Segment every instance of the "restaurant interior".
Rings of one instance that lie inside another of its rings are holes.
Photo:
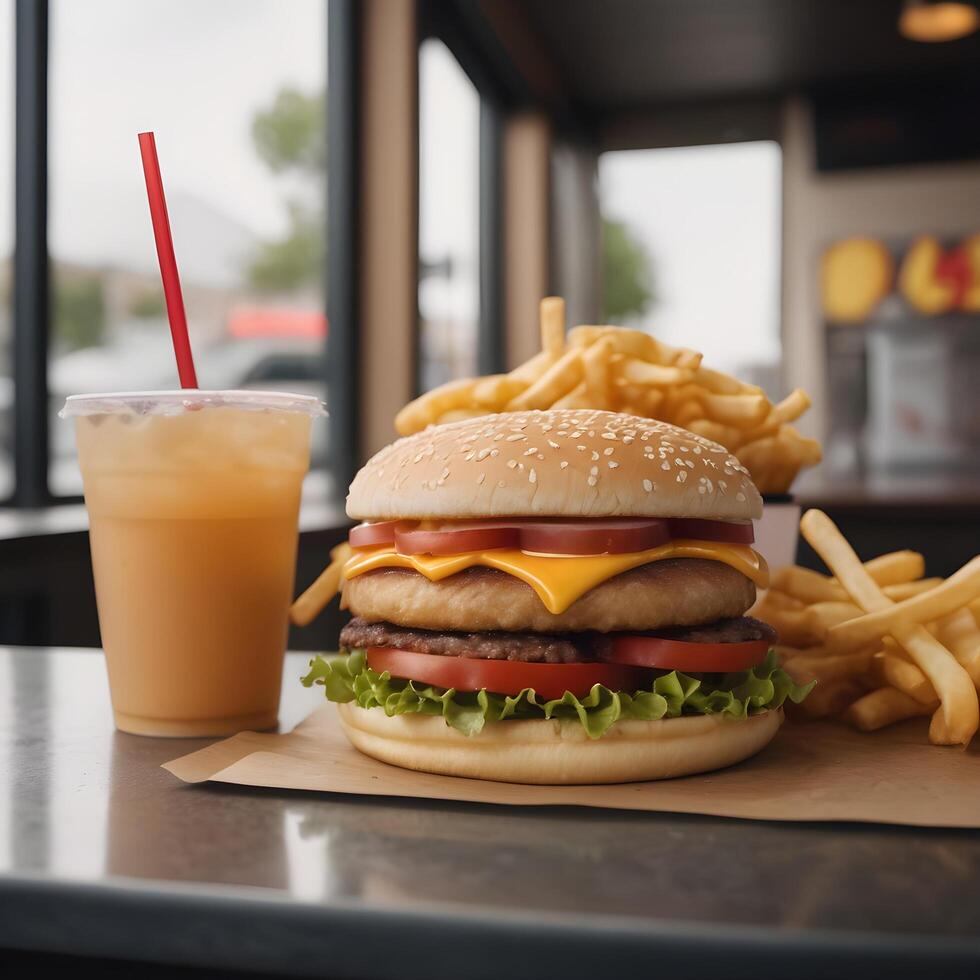
[[[202,388],[296,392],[321,398],[329,415],[313,427],[311,467],[302,490],[296,595],[312,583],[353,524],[343,509],[348,485],[366,460],[396,437],[395,417],[413,399],[455,380],[510,371],[539,354],[541,299],[562,297],[567,326],[618,324],[704,354],[704,364],[762,389],[774,405],[802,388],[810,406],[793,424],[800,438],[820,442],[823,458],[766,500],[826,511],[864,560],[901,546],[923,553],[926,576],[949,576],[976,554],[980,533],[980,6],[909,0],[208,0],[0,0],[0,253],[0,646],[101,648],[86,510],[73,426],[58,413],[74,393],[173,389],[178,382],[136,134],[155,131],[191,341]],[[393,825],[382,803],[348,816],[341,836],[307,798],[289,833],[333,851],[346,870],[366,834],[429,835]],[[333,605],[310,625],[289,627],[290,651],[334,651],[345,614]],[[371,864],[372,888],[434,900],[421,851],[397,877]],[[443,872],[449,876],[455,831],[452,818],[434,810]],[[13,715],[28,674],[3,678]],[[801,538],[796,562],[823,571],[817,554]],[[548,848],[547,833],[531,829],[522,847]],[[484,815],[489,840],[502,832]]]
[[[948,574],[972,555],[980,501],[980,331],[980,263],[980,140],[976,114],[980,32],[945,43],[917,43],[899,32],[895,2],[570,2],[292,3],[198,4],[100,1],[0,5],[0,43],[12,67],[0,89],[7,151],[0,147],[0,355],[0,643],[100,645],[80,480],[70,424],[56,417],[68,393],[169,388],[176,382],[135,140],[140,128],[157,130],[188,319],[204,386],[316,392],[331,412],[315,439],[304,500],[298,586],[315,578],[326,549],[345,535],[344,490],[360,463],[394,436],[394,415],[413,396],[451,379],[509,369],[537,352],[537,303],[552,293],[566,299],[568,323],[622,323],[704,352],[708,363],[762,386],[775,402],[799,386],[813,402],[798,428],[824,445],[822,465],[804,471],[792,489],[799,503],[826,508],[865,555],[882,551],[896,522],[936,574]],[[293,647],[317,650],[333,642],[339,620],[329,617],[290,638]],[[228,26],[221,72],[202,39]],[[908,256],[939,252],[920,276]],[[837,279],[826,272],[837,247]]]

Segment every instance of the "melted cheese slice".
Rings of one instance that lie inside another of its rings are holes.
[[[587,592],[607,580],[632,568],[669,558],[698,558],[719,561],[739,571],[761,588],[767,588],[769,579],[768,567],[763,557],[747,545],[682,539],[673,541],[649,550],[628,553],[580,556],[555,556],[526,553],[515,549],[479,551],[443,556],[398,554],[392,545],[368,549],[357,549],[343,567],[343,578],[348,580],[369,571],[385,568],[405,568],[418,572],[431,581],[438,581],[474,566],[489,567],[515,576],[533,588],[549,612],[559,615]]]

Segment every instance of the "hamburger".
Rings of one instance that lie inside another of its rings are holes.
[[[356,521],[340,573],[342,604],[353,616],[340,633],[341,657],[314,659],[304,685],[321,684],[353,746],[369,756],[409,769],[468,777],[537,784],[602,783],[657,779],[717,769],[750,757],[772,740],[782,722],[785,699],[800,702],[807,692],[779,668],[770,649],[776,638],[772,627],[744,615],[769,580],[765,561],[753,548],[753,520],[761,516],[762,501],[745,468],[722,446],[667,423],[602,410],[555,410],[497,414],[437,426],[398,441],[379,452],[355,475],[346,511]]]

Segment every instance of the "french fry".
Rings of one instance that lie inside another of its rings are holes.
[[[888,651],[881,651],[873,656],[874,671],[884,685],[894,687],[923,704],[935,705],[938,701],[934,688],[919,668],[902,657]]]
[[[895,624],[912,623],[922,625],[955,612],[968,602],[980,596],[980,556],[977,556],[944,582],[934,588],[848,622],[841,622],[831,629],[828,640],[831,645],[842,653],[859,648],[872,640],[888,634]]]
[[[548,368],[528,389],[508,403],[507,410],[511,411],[550,408],[554,402],[570,392],[583,378],[582,351],[573,348],[569,350]]]
[[[792,609],[800,612],[805,606],[805,603],[789,594],[778,590],[774,588],[770,588],[758,601],[758,607],[762,607],[768,604],[780,609]]]
[[[663,365],[673,364],[680,352],[643,332],[637,330],[604,326],[578,326],[569,331],[568,340],[570,346],[587,347],[605,337],[612,338],[616,353]]]
[[[473,400],[479,408],[494,411],[522,393],[530,386],[531,381],[516,378],[508,374],[483,377],[473,387]]]
[[[610,379],[610,358],[612,354],[612,341],[607,337],[601,339],[589,347],[582,353],[582,357],[585,391],[585,396],[588,400],[589,407],[609,410],[613,405],[613,394]]]
[[[625,357],[617,367],[617,381],[626,384],[664,386],[682,384],[693,381],[694,371],[674,366],[664,366],[634,357]],[[592,348],[602,344],[608,345],[610,352],[613,345],[612,339],[607,336],[596,342]]]
[[[939,744],[968,744],[980,723],[980,710],[976,689],[970,676],[947,649],[920,624],[902,622],[894,624],[888,631],[903,647],[932,684],[941,701],[930,729],[930,738]],[[866,612],[873,612],[890,607],[892,601],[882,594],[877,584],[830,519],[819,510],[810,510],[801,519],[801,531],[808,542],[833,572],[854,602]],[[920,577],[922,564],[909,560],[906,565],[916,565]],[[893,560],[888,567],[901,563]]]
[[[787,566],[773,572],[770,588],[791,596],[805,603],[816,603],[828,601],[848,601],[848,594],[834,579],[811,570],[797,566]],[[921,579],[893,584],[884,584],[882,590],[887,597],[896,600],[901,600],[932,588],[942,579]],[[901,567],[888,556],[890,561],[882,563],[880,559],[873,559],[864,566],[880,585],[880,578],[888,579]],[[908,557],[902,557],[901,562],[909,561]],[[900,552],[904,556],[916,553]],[[917,562],[921,556],[910,560]]]
[[[539,312],[542,350],[556,360],[565,352],[565,303],[562,298],[553,296],[542,299],[540,303]]]
[[[787,491],[802,467],[820,460],[819,444],[803,437],[790,425],[809,405],[809,398],[799,389],[774,406],[760,388],[703,365],[700,352],[665,344],[643,331],[611,326],[576,325],[565,337],[565,305],[559,297],[546,297],[539,306],[542,351],[507,374],[456,381],[425,394],[405,407],[396,418],[396,428],[404,436],[431,425],[498,411],[557,408],[585,408],[624,411],[686,427],[737,453],[763,494]]]
[[[707,416],[715,421],[738,428],[747,429],[759,424],[769,412],[769,402],[763,394],[749,394],[723,395],[700,389]]]
[[[290,619],[293,624],[302,627],[308,625],[333,598],[337,593],[341,585],[343,567],[351,553],[350,545],[345,542],[331,549],[331,561],[314,582],[295,600],[290,609]]]
[[[552,407],[558,409],[580,409],[589,407],[589,401],[585,381],[581,382],[566,395],[554,402]]]
[[[464,379],[449,382],[420,396],[405,406],[396,416],[395,427],[400,434],[407,435],[419,431],[436,422],[439,417],[449,411],[456,409],[465,409],[469,407],[476,382],[472,379]]]
[[[506,377],[515,382],[525,382],[525,388],[536,382],[558,358],[549,351],[543,350],[508,373]]]
[[[713,370],[702,365],[695,371],[692,380],[701,387],[713,393],[729,395],[748,393],[762,394],[761,389],[744,383],[735,378],[721,372]]]
[[[732,426],[726,426],[708,419],[694,419],[689,426],[689,430],[726,448],[731,452],[736,452],[745,440],[745,432]]]
[[[943,582],[943,578],[931,577],[882,587],[883,593],[889,598],[897,602],[930,590]]]
[[[901,550],[882,555],[868,561],[865,565],[865,569],[875,583],[881,586],[904,584],[914,580],[921,579],[924,574],[924,559],[921,554],[910,550]]]
[[[444,413],[436,420],[436,424],[440,425],[468,419],[481,416],[485,414],[483,411],[470,409],[453,409]]]
[[[861,731],[870,732],[905,719],[926,714],[935,709],[937,702],[925,705],[895,688],[884,687],[863,696],[848,707],[844,714],[844,719]]]
[[[980,630],[973,619],[971,610],[967,607],[945,617],[938,625],[939,638],[972,678],[975,685],[980,692]]]
[[[677,425],[683,428],[687,427],[695,420],[703,416],[704,410],[698,401],[691,400],[682,404],[675,412],[673,422]]]

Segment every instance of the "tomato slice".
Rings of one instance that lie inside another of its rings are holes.
[[[349,534],[349,543],[352,548],[370,547],[385,544],[392,544],[395,539],[395,528],[403,522],[396,520],[389,520],[372,523],[363,523],[352,528]]]
[[[433,522],[428,521],[394,520],[360,524],[350,531],[351,547],[360,548],[393,543],[400,553],[408,555],[422,554],[443,555],[511,548],[542,554],[572,555],[619,554],[652,549],[673,539],[690,539],[747,544],[754,542],[752,522],[726,522],[703,519],[659,518],[637,519],[604,518],[594,520],[514,518],[510,519]]]
[[[771,644],[766,640],[731,643],[697,643],[644,635],[626,635],[615,637],[607,650],[601,654],[606,662],[623,665],[697,673],[731,672],[744,670],[762,663]]]
[[[627,553],[651,549],[670,541],[670,533],[667,521],[662,519],[559,520],[529,522],[520,526],[520,546],[524,551],[548,554],[594,555]]]
[[[728,522],[694,518],[670,518],[669,522],[671,539],[691,539],[743,544],[752,544],[754,540],[754,531],[752,522]]]
[[[442,555],[457,554],[472,551],[484,551],[505,548],[521,548],[521,534],[517,527],[474,523],[473,525],[431,530],[414,528],[407,525],[394,531],[397,552],[407,555],[423,554]]]
[[[586,695],[597,682],[615,691],[633,692],[649,683],[649,672],[632,666],[609,663],[563,664],[532,664],[517,662],[424,654],[392,648],[368,648],[367,664],[377,672],[388,671],[392,676],[464,691],[488,690],[494,693],[515,695],[525,688],[532,688],[538,696],[547,699],[558,699],[567,691],[579,697]]]

